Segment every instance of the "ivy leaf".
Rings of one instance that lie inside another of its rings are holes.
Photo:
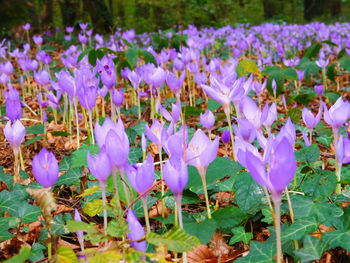
[[[122,237],[129,232],[128,225],[128,224],[125,220],[121,220],[120,219],[116,220],[111,220],[108,224],[107,231],[108,235],[115,237]]]
[[[222,209],[216,211],[212,214],[212,218],[216,221],[217,226],[220,228],[230,228],[234,227],[238,225],[244,220],[247,218],[247,214],[240,209],[240,208],[233,206],[229,206]]]
[[[62,246],[57,249],[57,263],[68,263],[66,262],[73,263],[78,263],[78,261],[77,257],[75,253],[72,249],[68,247]]]
[[[13,176],[11,176],[11,175],[4,172],[3,170],[3,166],[0,166],[0,181],[4,182],[8,188],[9,189],[11,190],[13,186]]]
[[[81,168],[79,167],[71,169],[70,169],[64,174],[60,176],[55,184],[55,186],[59,186],[64,185],[69,186],[73,185],[80,186]]]
[[[71,168],[81,167],[83,166],[87,167],[87,155],[89,151],[91,155],[97,154],[99,151],[99,147],[96,145],[85,145],[85,144],[81,146],[80,149],[74,152],[73,151],[71,162]]]
[[[245,212],[250,214],[254,214],[262,208],[260,207],[264,204],[263,202],[264,194],[261,188],[250,175],[250,174],[246,172],[242,172],[238,174],[233,185],[233,190],[235,194],[235,203]]]
[[[30,261],[35,262],[42,260],[44,258],[44,254],[43,252],[46,248],[45,246],[39,243],[34,243],[32,246],[29,259]]]
[[[202,244],[207,244],[210,240],[213,235],[216,228],[217,228],[217,224],[215,220],[211,219],[207,219],[203,221],[198,223],[196,222],[184,223],[184,229],[190,234],[199,238]],[[202,230],[205,229],[205,231]]]
[[[294,251],[295,255],[296,255],[300,258],[301,262],[302,263],[308,263],[311,261],[315,260],[319,260],[322,256],[325,250],[326,246],[326,244],[322,241],[321,240],[311,236],[308,235],[304,238],[303,243],[304,248]]]
[[[95,199],[91,202],[88,202],[83,209],[84,213],[92,217],[103,211],[103,201],[100,199]]]
[[[180,228],[173,228],[165,233],[165,234],[160,235],[155,233],[151,233],[147,234],[146,239],[147,242],[157,246],[167,246],[168,250],[176,252],[185,252],[189,251],[194,247],[200,245],[200,242],[198,238],[193,236],[189,234],[184,230]]]
[[[245,257],[239,258],[234,262],[237,263],[275,263],[274,256],[275,258],[276,249],[276,245],[274,242],[270,242],[266,241],[267,242],[262,242],[252,241],[250,244],[250,250],[249,254]]]
[[[41,215],[41,211],[39,207],[38,206],[34,206],[24,202],[17,202],[15,206],[15,212],[11,215],[21,218],[21,222],[25,223],[29,223],[37,221],[39,216]]]
[[[318,224],[314,217],[310,217],[312,218],[303,218],[299,220],[296,221],[285,229],[282,233],[283,233],[282,238],[284,241],[291,240],[298,240],[305,236],[306,235],[311,233],[317,230],[318,226]]]
[[[295,156],[297,161],[307,163],[311,163],[315,162],[319,159],[320,155],[320,151],[318,145],[316,144],[314,144],[308,147],[305,147],[297,151],[296,150]]]
[[[19,254],[18,254],[11,258],[2,262],[6,263],[23,263],[27,261],[30,255],[30,251],[31,249],[29,247],[23,246],[20,250]]]
[[[18,200],[18,197],[12,193],[11,193],[6,190],[4,190],[0,192],[0,213],[6,211],[12,215],[16,213],[16,210],[15,205]]]
[[[11,238],[15,236],[7,231],[10,230],[8,229],[17,227],[19,221],[18,218],[14,217],[3,217],[1,218],[0,219],[0,241],[3,241]]]
[[[233,238],[232,236],[229,242],[230,246],[231,245],[238,242],[242,241],[243,243],[248,244],[253,237],[253,234],[249,232],[248,233],[246,232],[245,231],[244,227],[240,226],[240,227],[233,228],[231,231],[233,234]]]
[[[27,127],[26,128],[26,134],[43,134],[45,132],[45,128],[43,124],[37,124]]]
[[[345,231],[340,230],[336,230],[334,231],[326,232],[323,236],[323,238],[324,242],[328,244],[327,250],[328,249],[332,249],[338,247],[340,247],[348,251],[350,251],[350,230],[343,232]]]
[[[125,56],[128,62],[132,68],[134,68],[137,62],[138,58],[138,48],[136,47],[134,47],[129,49],[125,52]]]

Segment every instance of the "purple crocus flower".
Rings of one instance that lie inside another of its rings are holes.
[[[111,172],[111,162],[106,152],[105,147],[102,147],[101,152],[96,155],[92,156],[89,151],[87,156],[88,166],[89,169],[91,173],[99,182],[102,187],[105,187],[106,183],[107,180]]]
[[[66,30],[67,33],[72,33],[74,31],[74,27],[68,27],[67,25]]]
[[[287,138],[283,138],[280,142],[275,141],[270,149],[270,153],[268,155],[268,160],[264,162],[263,160],[250,151],[246,151],[246,167],[249,171],[254,179],[260,184],[264,186],[271,191],[274,200],[280,200],[282,192],[285,188],[292,180],[295,174],[296,170],[296,162],[294,153],[293,146],[288,140]],[[268,168],[266,171],[266,165]]]
[[[213,113],[208,109],[202,114],[201,112],[200,117],[200,122],[202,125],[204,127],[209,130],[211,130],[214,125],[215,121],[215,117]]]
[[[117,129],[115,131],[114,129],[110,129],[107,134],[105,139],[106,151],[111,161],[113,168],[116,168],[120,170],[127,162],[129,153],[130,146],[129,145],[129,140],[127,135],[125,131],[123,123],[121,119],[119,119],[117,125],[116,124]]]
[[[166,161],[166,162],[163,168],[164,178],[165,181],[168,186],[175,196],[182,196],[182,193],[186,186],[188,181],[188,173],[187,166],[184,160],[180,158],[173,157]]]
[[[138,240],[142,238],[145,234],[145,232],[142,226],[139,222],[133,210],[129,209],[127,213],[127,218],[126,218],[130,232],[127,235],[128,239],[134,241],[130,243],[131,247],[132,247],[137,250],[142,252],[146,252],[146,249],[147,245],[146,241],[142,241],[136,242]]]
[[[87,29],[88,25],[88,23],[80,23],[79,25],[82,30],[85,31]]]
[[[222,139],[223,143],[227,144],[229,143],[231,139],[230,132],[229,130],[225,130],[222,134]]]
[[[329,110],[328,109],[326,105],[324,103],[324,119],[326,123],[330,125],[333,129],[338,129],[349,119],[350,115],[350,105],[348,101],[342,101],[344,100],[340,97],[339,97],[335,104],[331,106]]]
[[[318,95],[322,95],[324,90],[324,89],[323,85],[315,85],[314,89],[315,91]]]
[[[114,104],[118,107],[121,107],[123,105],[124,99],[124,94],[122,89],[118,90],[119,89],[114,89],[112,93],[112,100]]]
[[[181,87],[182,86],[186,75],[185,76],[185,72],[182,73],[180,77],[181,78],[177,78],[174,73],[169,72],[167,75],[166,80],[167,83],[169,87],[174,93],[179,101],[179,99]]]
[[[262,111],[262,115],[261,117],[263,124],[266,128],[269,134],[270,133],[271,127],[271,126],[276,119],[277,117],[277,110],[275,102],[274,104],[273,102],[269,108],[268,104],[265,105]]]
[[[102,126],[96,121],[94,128],[94,131],[97,143],[100,148],[102,148],[105,144],[107,135],[110,130],[112,130],[115,132],[117,132],[118,128],[116,124],[108,117],[104,120],[104,122]]]
[[[22,123],[18,120],[17,120],[13,122],[13,125],[11,121],[8,121],[4,129],[4,133],[5,137],[11,146],[13,148],[14,152],[18,152],[20,146],[24,139],[26,132],[26,130]]]
[[[4,73],[9,76],[10,75],[13,73],[13,66],[11,62],[10,61],[6,61],[6,62],[0,65],[0,71]]]
[[[101,82],[109,88],[112,88],[116,83],[116,72],[113,60],[110,57],[104,56],[101,61],[99,61],[97,65],[97,69],[101,77]]]
[[[254,126],[248,120],[244,118],[240,119],[237,119],[238,125],[239,123],[238,127],[236,126],[234,126],[234,131],[236,135],[237,136],[241,139],[250,143],[252,143],[256,137],[256,130]]]
[[[33,38],[34,43],[39,46],[41,46],[41,45],[43,42],[43,38],[39,35],[34,35]]]
[[[344,139],[342,135],[340,135],[338,140],[336,149],[337,159],[340,167],[343,163],[344,164],[350,163],[350,141],[349,139],[345,137]]]
[[[186,162],[191,165],[195,166],[198,170],[200,174],[205,173],[208,166],[216,157],[217,155],[219,144],[219,139],[217,136],[214,141],[210,141],[206,134],[200,129],[198,129],[193,136],[192,140],[190,142],[186,151]]]
[[[280,142],[281,140],[282,142],[283,138],[287,138],[290,144],[294,145],[296,140],[296,131],[295,126],[292,122],[290,118],[289,117],[286,123],[281,129],[279,133],[276,138],[276,140]]]
[[[326,68],[329,63],[329,59],[325,60],[321,58],[320,59],[316,61],[316,65],[323,69]]]
[[[34,156],[32,163],[32,169],[35,179],[43,186],[47,188],[53,186],[56,182],[58,178],[59,173],[59,169],[57,160],[52,152],[50,152],[45,148],[43,148],[38,154]]]
[[[241,102],[241,106],[243,109],[243,113],[247,120],[258,130],[260,130],[262,123],[262,114],[259,108],[256,104],[251,98],[247,97],[245,97],[245,99]]]
[[[87,43],[87,39],[86,35],[82,34],[78,34],[78,38],[79,40],[82,44],[86,44]]]
[[[146,83],[147,82],[156,88],[157,87],[161,87],[164,83],[166,78],[166,74],[164,70],[160,67],[157,67],[147,77]]]
[[[29,23],[25,23],[27,24],[22,25],[22,27],[25,31],[29,31],[31,27],[31,25]]]
[[[141,194],[147,190],[153,185],[154,181],[154,166],[153,162],[154,162],[153,158],[151,154],[148,154],[148,155],[144,163],[138,164],[133,166],[131,165],[127,166],[126,171],[129,181],[132,187],[140,194]]]
[[[58,79],[58,85],[63,91],[67,93],[71,101],[73,101],[77,91],[75,80],[68,71],[60,71],[57,77]]]
[[[315,118],[311,111],[306,108],[303,108],[302,113],[302,118],[305,124],[309,129],[313,129],[319,122],[321,118],[322,114],[322,108],[320,107],[318,112]]]
[[[97,94],[97,90],[96,86],[87,86],[87,87],[79,89],[78,92],[78,98],[80,103],[85,109],[92,110],[93,107],[95,106]]]
[[[21,101],[20,103],[19,96],[19,92],[15,89],[10,87],[9,92],[5,92],[4,90],[4,96],[6,100],[6,114],[11,121],[19,120],[21,118],[22,114]]]
[[[47,70],[40,70],[42,71],[34,72],[34,78],[37,83],[42,86],[44,86],[49,83],[50,79],[50,75]]]
[[[148,138],[150,140],[157,145],[160,146],[167,140],[168,136],[168,134],[166,130],[162,124],[156,119],[154,119],[153,124],[149,127],[147,124],[145,127],[145,134]]]

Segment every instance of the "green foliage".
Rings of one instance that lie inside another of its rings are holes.
[[[236,227],[231,230],[233,235],[230,240],[229,242],[230,244],[234,244],[234,243],[242,241],[243,243],[248,244],[253,237],[253,234],[249,232],[247,233],[244,228],[245,227],[239,226],[241,227]]]
[[[210,240],[218,226],[216,221],[212,219],[207,219],[203,221],[198,223],[196,222],[184,223],[184,229],[190,234],[194,236],[198,237],[202,244],[207,244]],[[202,230],[205,229],[205,231]]]
[[[304,247],[294,252],[300,259],[302,263],[307,263],[311,261],[320,259],[324,251],[325,251],[326,245],[324,242],[314,237],[308,235],[304,237],[303,243]]]
[[[63,246],[60,246],[57,250],[57,263],[62,263],[67,262],[74,263],[78,263],[78,259],[75,253],[72,248]]]
[[[237,74],[240,76],[248,75],[248,74],[252,73],[256,75],[261,75],[261,73],[256,63],[256,62],[249,60],[240,60],[236,68]]]
[[[285,81],[292,81],[297,80],[297,74],[295,70],[295,69],[287,67],[288,68],[282,68],[278,66],[267,66],[262,72],[263,75],[267,77],[267,86],[266,86],[271,95],[278,97],[279,95],[283,93],[284,89],[284,85]],[[277,86],[276,89],[276,94],[274,94],[274,92],[272,88],[272,84],[274,80],[275,81]]]
[[[30,256],[30,251],[32,250],[28,247],[24,246],[20,249],[19,254],[9,259],[4,261],[4,263],[23,263],[27,261]]]
[[[147,234],[146,239],[146,241],[157,246],[166,246],[170,251],[179,252],[184,252],[189,251],[194,247],[199,245],[200,243],[199,239],[189,234],[184,230],[180,228],[173,228],[165,233],[165,234],[160,235],[155,233],[151,233]]]
[[[320,155],[320,151],[318,145],[316,144],[314,144],[308,147],[305,147],[297,151],[296,150],[295,156],[297,161],[307,163],[311,163],[315,162],[319,159]]]
[[[262,242],[252,241],[250,244],[250,251],[247,257],[238,258],[235,262],[240,263],[273,263],[275,262],[273,258],[274,258],[276,249],[275,243],[267,241],[268,242]]]

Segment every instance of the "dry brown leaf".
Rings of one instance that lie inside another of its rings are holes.
[[[187,258],[189,263],[215,263],[217,262],[217,258],[216,257],[213,253],[211,249],[206,245],[201,244],[201,245],[194,248],[194,249],[187,253]]]
[[[149,212],[149,216],[152,217],[157,217],[162,215],[162,205],[161,201],[157,201],[157,203],[153,206],[152,207]],[[165,217],[166,217],[170,214],[171,210],[167,207],[165,207]]]
[[[224,238],[220,233],[217,232],[216,231],[210,241],[209,247],[211,248],[214,255],[220,259],[221,258],[225,255],[227,256],[228,255],[232,252],[232,248],[229,246]]]

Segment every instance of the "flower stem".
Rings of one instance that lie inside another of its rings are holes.
[[[178,212],[178,216],[179,224],[180,228],[183,229],[183,225],[182,212],[182,196],[181,194],[177,194],[176,196],[175,194],[175,200]],[[186,253],[183,253],[182,258],[183,256],[183,262],[186,263],[187,263],[187,257]]]
[[[119,171],[122,181],[123,188],[125,197],[127,204],[130,204],[130,198],[129,191],[128,191],[125,179],[124,173],[124,169],[122,168],[120,168]]]
[[[115,193],[116,203],[119,209],[121,209],[120,200],[118,188],[118,184],[116,172],[116,169],[113,169],[112,172],[112,176],[115,189]]]
[[[199,171],[200,176],[202,181],[203,187],[205,198],[206,205],[208,218],[209,219],[213,218],[211,216],[211,212],[209,203],[209,199],[208,194],[206,180],[206,171],[204,168],[203,171]]]
[[[281,234],[280,217],[280,210],[281,200],[281,196],[273,198],[275,209],[275,222],[276,240],[277,258],[277,263],[282,263],[283,258],[282,257],[283,254],[282,253]]]
[[[146,226],[147,233],[150,233],[151,232],[150,225],[148,210],[147,205],[147,196],[143,198],[141,198],[143,204],[144,214],[145,218]]]
[[[162,154],[162,147],[160,146],[158,146],[159,157],[160,163],[160,173],[162,182],[161,183],[161,196],[163,197],[165,192],[165,186],[163,178],[163,171]],[[165,202],[164,198],[162,198],[161,203],[162,212],[161,210],[162,215],[162,218],[165,218]]]
[[[232,126],[230,116],[230,108],[228,107],[224,109],[226,116],[227,121],[229,126],[230,136],[232,148],[232,154],[233,160],[237,161],[235,160],[234,149],[234,139]]]
[[[104,235],[107,236],[107,209],[106,192],[106,186],[105,182],[103,183],[100,182],[101,191],[102,191],[103,208],[104,225]],[[105,241],[105,244],[107,244],[107,241]]]
[[[286,187],[285,190],[286,195],[289,209],[290,216],[291,218],[291,222],[294,223],[294,211],[292,205],[291,199],[289,194],[288,187]],[[294,240],[294,246],[296,250],[299,249],[299,245],[298,240]]]
[[[74,107],[76,122],[76,124],[77,128],[76,126],[77,138],[77,147],[79,150],[80,146],[80,136],[79,121],[77,104],[78,104],[76,97],[74,103]]]
[[[137,99],[138,113],[138,118],[140,121],[141,117],[141,109],[140,94],[140,90],[141,89],[137,88]]]
[[[92,144],[95,144],[94,133],[92,121],[92,111],[90,110],[88,110],[89,122],[89,127],[91,139]]]

